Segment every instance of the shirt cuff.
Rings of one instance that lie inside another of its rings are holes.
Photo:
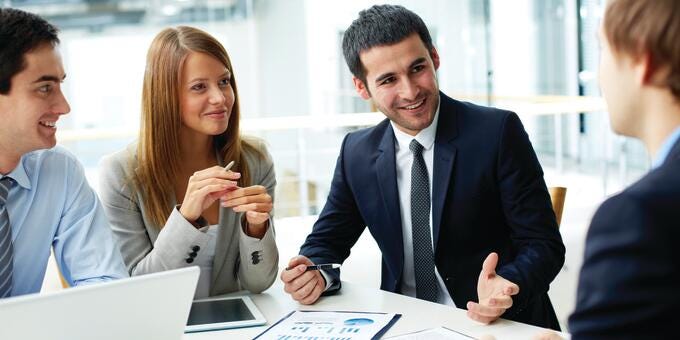
[[[324,287],[324,292],[328,290],[332,285],[332,280],[328,273],[324,270],[319,270],[319,271],[325,280],[326,284],[325,289]]]

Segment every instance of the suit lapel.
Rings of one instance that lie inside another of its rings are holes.
[[[403,248],[402,225],[396,174],[395,140],[394,133],[390,124],[387,122],[384,133],[378,148],[379,153],[375,165],[375,170],[381,195],[386,208],[385,215],[383,219],[386,223],[384,226],[387,238],[385,238],[396,253],[401,255],[396,259],[388,259],[387,263],[395,263],[396,267],[391,269],[398,275],[395,277],[401,277],[403,266]]]
[[[453,142],[458,133],[458,128],[457,113],[455,109],[454,101],[440,92],[440,107],[435,144],[433,164],[433,208],[433,234],[435,251],[436,253],[441,225],[442,214],[447,193],[449,186],[456,154],[456,149]]]

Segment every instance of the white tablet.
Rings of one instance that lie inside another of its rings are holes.
[[[247,296],[239,297],[218,297],[195,300],[192,304],[185,332],[192,332],[245,327],[257,326],[266,324],[266,320],[251,299]]]

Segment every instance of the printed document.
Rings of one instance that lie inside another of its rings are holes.
[[[267,340],[346,340],[379,339],[401,315],[392,313],[343,312],[339,311],[293,311],[254,339]]]

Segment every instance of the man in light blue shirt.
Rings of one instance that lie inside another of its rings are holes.
[[[56,47],[59,42],[56,28],[38,16],[15,9],[0,8],[0,298],[38,292],[42,284],[51,247],[53,247],[58,265],[68,283],[75,286],[120,278],[128,276],[99,200],[85,179],[83,169],[74,156],[61,147],[55,147],[56,124],[59,118],[71,110],[60,88],[65,76],[60,54]]]

